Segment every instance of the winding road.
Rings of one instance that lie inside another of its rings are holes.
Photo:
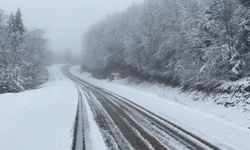
[[[83,150],[87,149],[85,139],[87,139],[88,134],[86,133],[88,129],[87,117],[85,113],[85,108],[86,104],[90,106],[92,112],[93,112],[95,121],[97,124],[104,140],[106,144],[107,149],[112,150],[191,150],[219,150],[219,148],[197,136],[174,124],[166,119],[159,116],[125,98],[101,88],[95,86],[77,77],[70,73],[70,66],[65,66],[62,70],[65,75],[76,84],[78,88],[79,102],[76,119],[74,134],[73,150]],[[88,101],[84,102],[81,96],[85,96]]]

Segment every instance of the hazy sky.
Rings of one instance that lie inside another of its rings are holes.
[[[0,0],[0,9],[2,9],[7,13],[15,11],[17,7],[20,7],[22,11],[25,24],[30,28],[43,28],[47,30],[47,36],[50,40],[50,46],[53,50],[58,51],[64,50],[65,48],[69,47],[76,52],[81,50],[81,46],[83,34],[88,28],[92,24],[96,22],[110,14],[124,10],[128,7],[134,3],[138,3],[144,0]]]

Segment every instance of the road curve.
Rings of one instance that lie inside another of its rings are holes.
[[[118,95],[95,86],[71,74],[69,70],[70,66],[64,66],[62,70],[64,74],[76,84],[80,88],[81,88],[93,113],[95,118],[94,118],[101,132],[107,148],[110,150],[191,150],[219,150],[219,148],[207,142],[201,138],[183,129],[169,121],[145,109],[129,100]],[[85,149],[84,147],[76,150],[79,150]],[[82,137],[83,139],[86,137]]]

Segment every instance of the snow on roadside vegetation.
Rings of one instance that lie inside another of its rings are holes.
[[[205,98],[200,97],[201,95],[194,93],[185,94],[181,93],[179,89],[174,89],[158,84],[143,83],[139,84],[135,84],[126,80],[116,80],[111,83],[107,83],[110,81],[102,81],[91,78],[88,73],[79,73],[79,67],[74,67],[71,71],[76,75],[82,78],[95,85],[103,88],[127,98],[142,106],[151,111],[171,121],[213,143],[214,143],[224,149],[243,149],[247,150],[250,149],[248,142],[250,138],[250,130],[246,128],[249,124],[249,112],[243,112],[237,108],[226,108],[222,106],[217,105]],[[198,98],[199,96],[202,100],[193,101],[193,98]]]
[[[50,81],[37,89],[15,94],[4,94],[0,95],[0,149],[7,150],[70,150],[72,142],[72,128],[73,128],[76,111],[78,98],[76,89],[73,83],[60,73],[60,65],[59,65],[49,67],[50,75]]]

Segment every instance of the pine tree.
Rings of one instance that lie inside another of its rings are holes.
[[[19,7],[15,15],[15,32],[19,32],[22,36],[24,34],[25,30],[22,19],[22,14],[20,9]]]
[[[21,11],[19,8],[15,14],[15,15],[11,14],[8,19],[0,9],[0,93],[11,92],[18,92],[23,90],[32,88],[42,83],[46,78],[46,67],[45,61],[47,57],[47,40],[43,37],[44,32],[41,30],[30,31],[26,31],[22,21],[22,16]]]
[[[25,32],[25,28],[23,24],[21,11],[18,7],[18,9],[15,15],[11,14],[8,21],[8,25],[9,39],[11,43],[11,48],[9,48],[15,51],[19,48],[17,47],[20,46],[22,42],[23,38],[22,36],[23,36]]]
[[[14,16],[12,13],[9,18],[8,24],[10,31],[10,32],[15,33],[20,33],[18,34],[23,35],[25,31],[25,28],[23,24],[22,18],[22,14],[20,8],[18,8]]]

